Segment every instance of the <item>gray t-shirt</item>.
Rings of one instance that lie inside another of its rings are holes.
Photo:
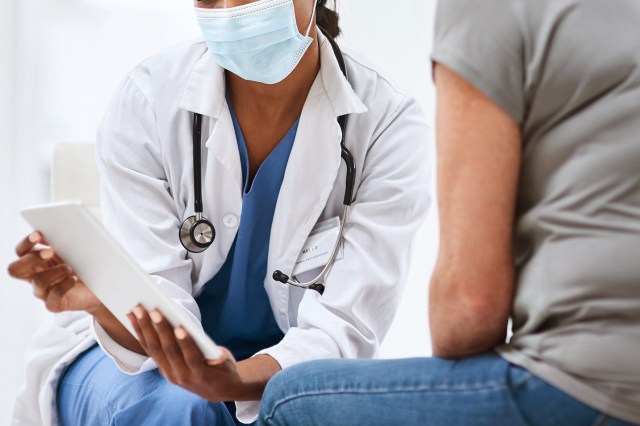
[[[515,259],[518,271],[517,287],[513,310],[513,338],[498,351],[509,361],[522,366],[584,403],[624,420],[640,423],[640,0],[440,0],[438,9],[433,60],[455,71],[497,103],[522,128],[523,152],[515,234]],[[491,140],[486,140],[486,149],[492,149]]]

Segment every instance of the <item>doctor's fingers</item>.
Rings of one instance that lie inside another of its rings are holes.
[[[173,328],[160,312],[156,310],[150,313],[150,315],[153,325],[158,335],[161,346],[165,356],[170,366],[171,371],[165,371],[168,380],[175,384],[182,385],[186,385],[191,384],[195,372],[190,367],[183,356],[182,350],[177,341]]]
[[[39,232],[35,231],[29,235],[19,242],[15,249],[15,251],[18,257],[21,257],[28,253],[32,251],[34,247],[38,244],[44,243],[44,238]]]
[[[58,265],[62,264],[62,260],[50,249],[44,249],[42,250],[35,250],[23,255],[17,260],[11,263],[8,268],[9,275],[15,278],[27,281],[31,281],[35,275]]]
[[[153,326],[148,312],[140,306],[137,306],[133,312],[135,317],[133,318],[132,325],[138,336],[141,345],[148,355],[154,359],[160,370],[163,374],[171,371],[171,366],[164,353],[158,334]]]
[[[44,300],[46,308],[51,312],[56,313],[62,312],[70,310],[75,310],[69,304],[67,295],[74,287],[78,285],[78,281],[76,277],[72,276],[69,276],[61,281],[51,286],[48,291]]]
[[[34,251],[38,251],[36,246],[41,245],[40,249],[49,248],[49,244],[44,237],[39,231],[34,231],[29,235],[19,242],[15,249],[15,251],[18,257],[21,257],[28,253]],[[53,258],[57,263],[63,263],[56,253],[54,253]]]
[[[182,352],[182,356],[186,363],[192,370],[197,371],[203,370],[206,366],[206,362],[202,353],[196,345],[192,338],[183,327],[178,327],[173,331],[177,342]]]
[[[45,270],[42,272],[36,273],[32,278],[33,291],[35,296],[44,300],[51,289],[54,286],[69,278],[73,281],[76,282],[72,269],[66,265],[62,264]]]

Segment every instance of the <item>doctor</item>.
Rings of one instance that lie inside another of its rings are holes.
[[[57,316],[35,336],[27,355],[27,383],[17,402],[14,424],[229,424],[254,422],[264,386],[277,371],[304,361],[327,358],[374,358],[396,310],[406,276],[412,238],[425,215],[429,203],[428,130],[422,111],[411,97],[399,93],[372,68],[345,52],[346,69],[341,69],[342,56],[315,23],[333,37],[339,35],[338,16],[326,6],[326,0],[214,0],[194,2],[205,40],[177,46],[149,58],[127,75],[112,102],[98,134],[97,151],[102,180],[103,223],[164,292],[202,324],[205,331],[226,350],[221,361],[205,360],[182,328],[172,329],[158,311],[135,310],[130,317],[139,339],[126,331],[35,231],[17,246],[18,259],[10,267],[10,274],[33,284],[34,292]],[[318,276],[324,264],[305,272],[305,242],[319,229],[337,227],[339,218],[345,223],[337,258],[315,290],[295,287],[281,277],[286,274],[303,282]],[[341,140],[354,159],[353,194],[344,156]],[[346,128],[337,122],[340,116],[348,116]],[[204,145],[198,150],[197,133],[201,132]],[[201,195],[197,187],[198,170],[202,175]],[[202,227],[191,227],[194,214]],[[347,218],[343,204],[352,202]]]

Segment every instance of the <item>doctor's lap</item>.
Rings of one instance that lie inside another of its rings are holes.
[[[152,56],[128,73],[114,96],[97,135],[97,153],[101,179],[102,218],[106,227],[164,293],[196,320],[216,343],[227,349],[219,362],[204,359],[182,328],[173,329],[159,312],[137,308],[129,317],[137,333],[136,339],[108,311],[45,242],[46,237],[35,233],[17,248],[19,259],[10,266],[12,276],[31,282],[37,295],[57,316],[36,334],[27,353],[27,383],[16,404],[15,421],[19,424],[230,424],[255,422],[264,386],[276,372],[312,359],[374,357],[397,309],[408,270],[412,238],[425,216],[429,203],[429,130],[416,100],[396,90],[372,68],[341,49],[333,40],[339,33],[337,16],[322,0],[194,1],[204,40],[179,45]]]

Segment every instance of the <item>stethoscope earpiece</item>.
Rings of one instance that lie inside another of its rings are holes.
[[[182,224],[180,230],[180,240],[184,248],[190,252],[195,253],[200,253],[206,250],[212,244],[215,239],[216,234],[214,225],[200,214],[199,214],[188,217]]]

